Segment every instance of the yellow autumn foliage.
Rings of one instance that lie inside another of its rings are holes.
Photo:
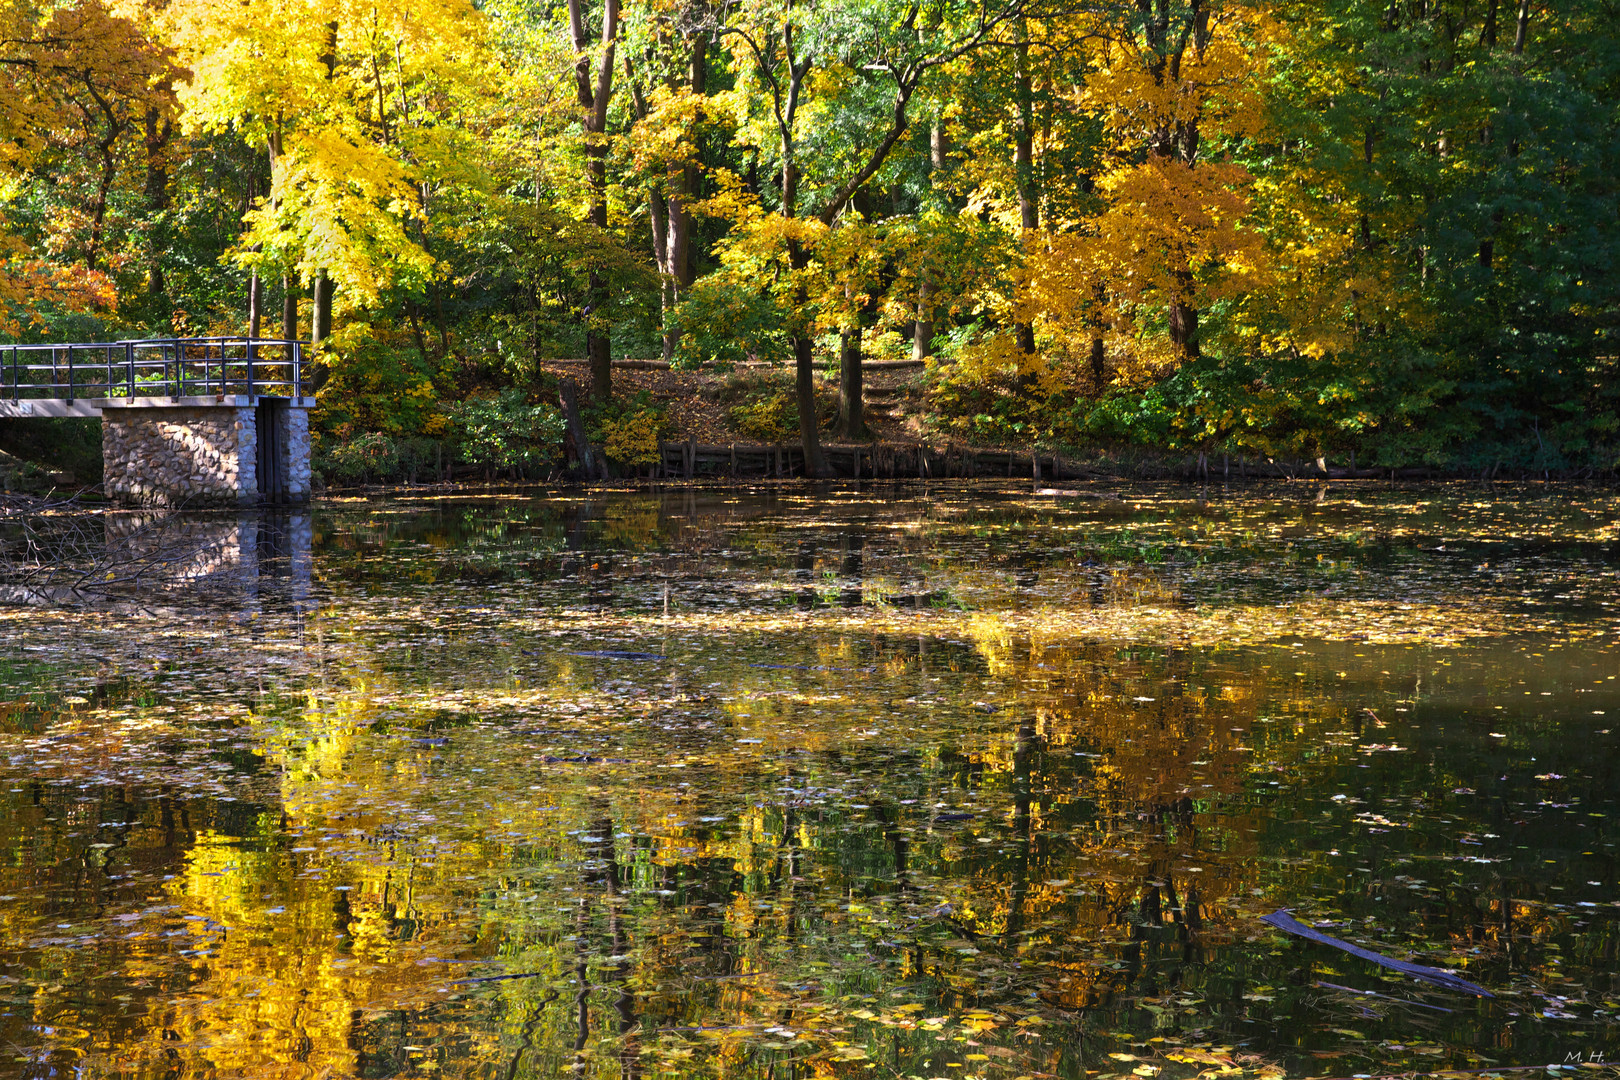
[[[270,152],[271,191],[246,214],[247,231],[238,244],[241,261],[295,270],[306,282],[323,273],[338,285],[339,304],[351,309],[368,306],[397,282],[420,282],[434,275],[436,263],[421,241],[428,220],[427,182],[448,170],[467,171],[470,158],[452,145],[461,137],[434,114],[473,92],[477,78],[481,16],[466,0],[439,0],[390,9],[355,2],[321,3],[287,0],[260,6],[221,5],[203,0],[175,0],[162,15],[164,27],[195,75],[181,95],[187,127],[194,132],[234,132]]]

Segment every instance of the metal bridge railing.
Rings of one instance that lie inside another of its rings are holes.
[[[0,399],[64,399],[70,403],[80,398],[183,397],[229,394],[303,397],[302,365],[308,342],[240,337],[193,337],[65,344],[0,345]]]

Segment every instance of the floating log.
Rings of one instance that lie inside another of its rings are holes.
[[[1319,932],[1293,918],[1286,908],[1260,918],[1261,920],[1286,932],[1319,943],[1331,946],[1358,957],[1400,972],[1407,975],[1451,990],[1483,997],[1495,997],[1484,988],[1439,969],[1397,960]]]

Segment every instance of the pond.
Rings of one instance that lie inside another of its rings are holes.
[[[1552,1074],[1613,1075],[1620,1056],[1620,498],[1610,489],[1340,486],[1232,490],[1142,487],[1041,496],[989,486],[711,489],[330,499],[281,532],[299,550],[263,553],[251,589],[81,608],[0,608],[0,1072],[21,1077],[361,1076],[366,1077],[1323,1077],[1557,1066]],[[1461,994],[1262,923],[1276,910],[1386,957],[1454,972],[1493,996]]]

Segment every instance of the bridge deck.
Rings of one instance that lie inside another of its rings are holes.
[[[294,408],[313,408],[317,401],[311,396],[292,398],[278,394],[220,394],[204,396],[160,397],[155,396],[104,398],[48,398],[0,399],[0,418],[21,418],[101,417],[105,409],[200,407],[256,407],[261,400],[287,401]]]

